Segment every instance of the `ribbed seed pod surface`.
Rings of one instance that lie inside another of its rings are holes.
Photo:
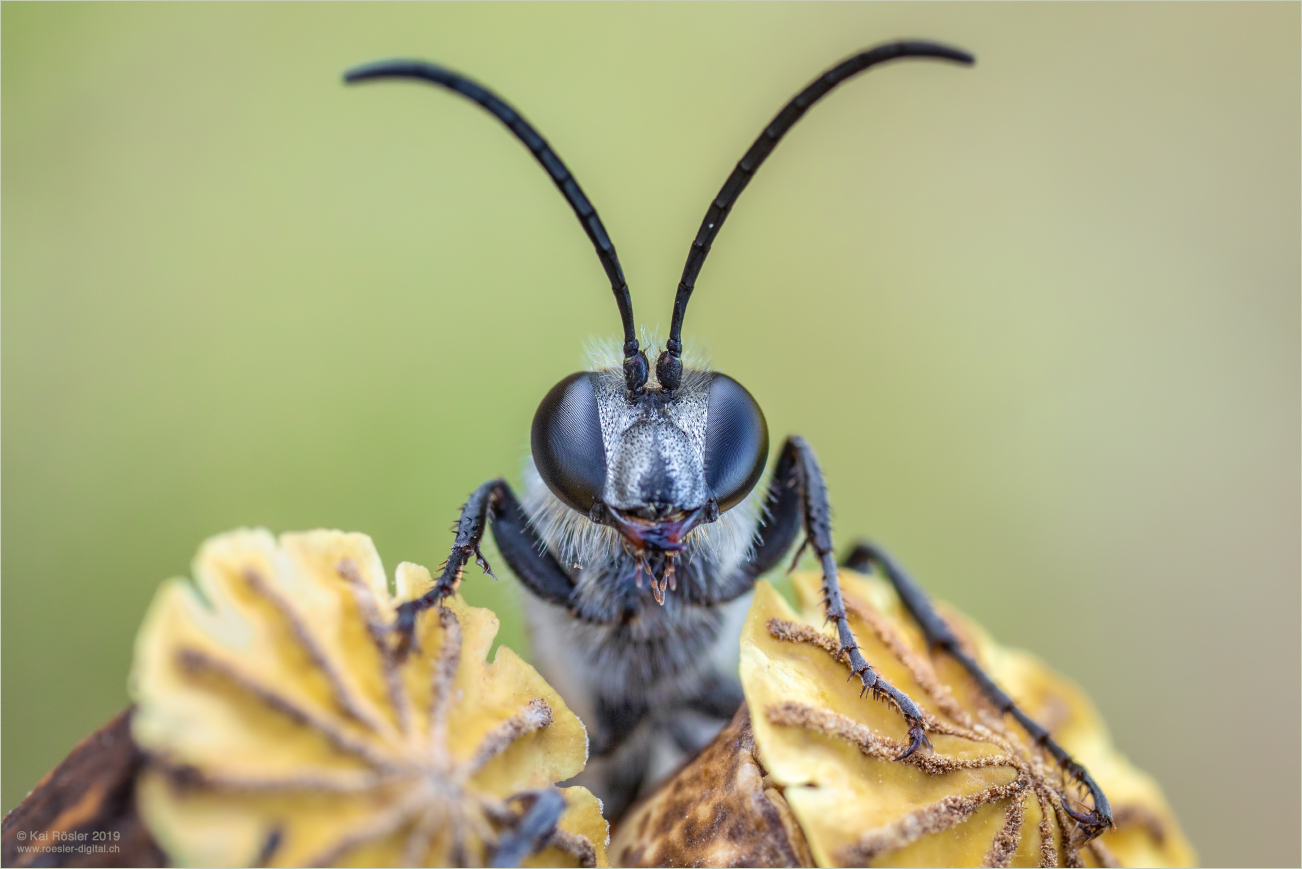
[[[394,596],[377,552],[367,536],[326,530],[275,537],[261,530],[232,532],[205,542],[194,564],[194,580],[172,579],[160,589],[138,634],[131,687],[136,704],[132,736],[150,760],[138,783],[139,806],[156,840],[176,865],[483,865],[540,793],[579,772],[586,762],[587,738],[581,722],[534,669],[505,646],[486,661],[499,624],[494,614],[453,598],[418,617],[412,654],[398,655],[394,635],[396,606],[430,587],[429,571],[407,562],[398,566]],[[607,827],[598,801],[583,788],[565,788],[566,808],[556,832],[524,866],[606,866]]]

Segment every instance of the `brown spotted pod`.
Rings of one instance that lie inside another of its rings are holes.
[[[1083,798],[1054,761],[988,703],[964,670],[945,656],[928,654],[922,637],[886,581],[846,571],[841,580],[851,626],[868,661],[880,675],[910,696],[923,710],[933,750],[899,760],[907,744],[906,726],[897,709],[861,695],[820,607],[821,576],[804,573],[793,578],[799,612],[765,583],[759,583],[741,640],[741,675],[748,706],[714,743],[632,811],[615,832],[610,857],[616,865],[711,866],[1191,866],[1196,857],[1154,780],[1131,765],[1114,747],[1098,713],[1080,689],[1025,652],[998,646],[975,624],[944,607],[941,612],[988,674],[1094,776],[1111,801],[1115,826],[1088,843],[1063,805],[1081,811]]]
[[[274,538],[266,531],[238,531],[207,541],[194,563],[194,581],[171,580],[158,591],[137,639],[131,689],[136,705],[131,732],[146,761],[137,783],[138,805],[150,831],[173,865],[247,866],[254,865],[482,866],[539,792],[575,775],[585,764],[588,739],[580,721],[536,671],[505,646],[486,660],[499,624],[491,611],[466,606],[458,596],[418,617],[413,654],[397,655],[393,636],[396,605],[421,593],[431,583],[427,570],[408,563],[397,567],[395,596],[370,538],[324,530]],[[556,830],[524,864],[538,866],[606,866],[607,829],[599,802],[582,787],[560,789],[567,806]]]
[[[697,866],[744,867],[813,866],[812,857],[799,826],[779,791],[766,781],[765,773],[755,756],[755,743],[747,706],[743,705],[711,744],[651,796],[634,807],[618,828],[610,853],[618,866]]]

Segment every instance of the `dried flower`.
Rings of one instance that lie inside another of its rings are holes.
[[[137,640],[131,688],[137,705],[132,734],[149,759],[138,783],[139,806],[153,834],[174,863],[182,865],[482,865],[540,793],[583,769],[588,744],[582,724],[537,672],[505,646],[486,662],[499,623],[490,611],[466,606],[458,597],[421,616],[415,633],[420,649],[401,661],[392,649],[395,606],[429,587],[429,572],[413,564],[398,565],[394,598],[374,545],[365,535],[325,531],[284,535],[278,542],[266,531],[237,531],[206,542],[193,565],[195,581],[171,580],[159,590]],[[556,831],[524,865],[605,865],[606,826],[599,802],[583,788],[562,789],[567,806]]]
[[[820,576],[801,573],[794,582],[803,611],[798,615],[765,583],[760,583],[742,636],[741,671],[748,707],[707,751],[633,811],[617,831],[611,854],[627,865],[683,865],[703,853],[748,855],[729,865],[862,865],[1023,866],[1090,865],[1178,866],[1196,859],[1156,784],[1117,753],[1100,719],[1083,692],[1027,653],[996,646],[976,625],[945,608],[941,612],[988,673],[1076,759],[1086,765],[1112,802],[1116,827],[1083,846],[1073,821],[1063,810],[1063,793],[1072,801],[1074,786],[1016,725],[1000,716],[956,663],[942,655],[927,655],[922,637],[887,582],[846,572],[841,581],[852,626],[866,657],[880,673],[922,706],[934,752],[897,760],[908,743],[903,718],[887,704],[860,697],[832,632],[823,625]],[[693,785],[704,777],[729,780],[733,785],[702,792]],[[755,771],[741,775],[748,758]]]

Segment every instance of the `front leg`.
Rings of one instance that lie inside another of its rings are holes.
[[[780,563],[802,528],[806,538],[800,549],[810,546],[818,558],[822,569],[827,619],[835,622],[841,653],[847,654],[853,677],[858,676],[862,683],[862,693],[871,692],[875,699],[885,699],[898,709],[907,723],[910,743],[899,759],[907,758],[920,749],[931,750],[921,710],[909,697],[876,673],[862,655],[847,619],[832,547],[830,527],[830,506],[821,470],[811,448],[803,438],[794,435],[784,443],[765,498],[764,515],[757,533],[755,550],[750,560],[739,567],[734,576],[725,578],[716,589],[715,600],[728,600],[750,589],[758,576]]]
[[[551,603],[568,605],[573,583],[544,545],[533,529],[508,484],[501,478],[483,484],[472,493],[462,508],[452,549],[439,577],[426,594],[398,606],[398,655],[404,658],[410,648],[417,614],[436,605],[456,591],[465,566],[471,558],[489,575],[494,575],[480,549],[486,525],[490,523],[499,549],[514,573],[534,596]]]
[[[929,648],[938,649],[953,658],[969,673],[981,691],[1000,713],[1010,715],[1022,726],[1038,746],[1046,750],[1091,797],[1095,808],[1088,812],[1076,812],[1064,798],[1063,809],[1083,827],[1087,842],[1113,825],[1110,805],[1105,795],[1086,770],[1052,739],[1048,732],[1018,707],[965,650],[954,632],[934,608],[927,594],[887,552],[871,543],[859,542],[842,563],[849,568],[866,574],[876,565],[893,585],[899,597],[914,620],[921,628]]]

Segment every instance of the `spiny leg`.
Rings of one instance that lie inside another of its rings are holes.
[[[400,605],[397,613],[398,657],[405,657],[410,648],[417,614],[436,605],[456,591],[464,568],[471,558],[489,575],[494,575],[480,549],[486,525],[491,523],[498,547],[511,569],[529,591],[541,600],[567,606],[573,582],[548,551],[527,520],[511,489],[503,479],[483,483],[472,493],[462,508],[452,549],[441,573],[431,589],[420,597]]]
[[[1085,830],[1085,841],[1091,840],[1113,825],[1111,808],[1106,796],[1084,767],[1076,761],[1052,739],[1050,733],[1023,712],[964,649],[957,636],[935,609],[926,593],[885,550],[869,542],[858,542],[841,564],[847,568],[866,573],[876,566],[890,580],[901,600],[921,629],[930,648],[941,650],[960,664],[972,677],[981,691],[1000,713],[1010,715],[1027,732],[1035,743],[1051,755],[1077,784],[1089,793],[1094,805],[1093,811],[1077,812],[1063,798],[1063,810]]]
[[[925,733],[922,712],[910,698],[876,673],[864,658],[848,623],[832,547],[830,527],[830,506],[820,467],[809,445],[801,437],[793,436],[784,443],[766,495],[764,512],[751,559],[717,585],[714,596],[717,602],[731,599],[750,589],[757,577],[780,562],[803,527],[806,539],[800,548],[811,546],[822,568],[827,620],[835,622],[840,650],[837,656],[847,654],[853,676],[861,678],[863,692],[871,692],[875,699],[887,699],[901,712],[908,726],[909,744],[899,759],[905,759],[920,749],[930,750],[930,743]]]

